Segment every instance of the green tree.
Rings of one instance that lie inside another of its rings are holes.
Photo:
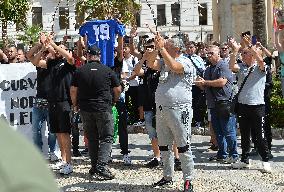
[[[20,25],[25,26],[26,20],[26,15],[30,8],[30,1],[28,0],[0,0],[0,20],[2,24],[2,37],[5,47],[7,44],[7,30],[8,22],[12,22]]]
[[[254,0],[252,1],[253,15],[253,33],[259,38],[261,43],[266,47],[267,47],[267,41],[266,22],[266,5],[265,0]]]
[[[42,30],[42,28],[41,27],[36,25],[31,25],[33,26],[27,26],[25,27],[23,33],[24,31],[24,33],[18,36],[18,40],[19,40],[24,43],[24,44],[28,46],[28,45],[36,43],[38,41],[40,34],[40,33]]]
[[[88,20],[93,18],[100,19],[104,20],[102,19],[118,18],[125,24],[135,24],[135,15],[140,11],[141,5],[137,3],[133,0],[79,0],[76,5],[76,11],[80,14],[85,13],[89,16],[85,19]],[[81,25],[81,22],[77,24]]]

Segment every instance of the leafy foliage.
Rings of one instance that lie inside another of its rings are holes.
[[[284,128],[284,98],[282,97],[281,84],[280,80],[279,79],[275,77],[273,80],[274,84],[273,91],[272,89],[271,104],[271,109],[272,107],[271,114],[271,122],[273,127],[282,128]]]
[[[12,22],[16,24],[21,24],[19,25],[25,26],[26,22],[26,14],[30,8],[30,1],[28,0],[1,0],[0,3],[0,20],[2,24],[2,37],[4,41],[4,43],[7,43],[7,24],[8,22]]]
[[[27,12],[30,8],[30,1],[28,0],[1,0],[0,3],[0,17],[1,21],[5,20],[7,21],[11,21],[18,24],[22,24],[24,25],[26,21],[26,14]]]
[[[35,25],[31,26],[26,26],[24,30],[24,34],[18,36],[18,40],[22,41],[25,45],[30,45],[31,43],[33,44],[37,42],[40,35],[40,33],[42,30],[43,29],[39,26]]]
[[[76,11],[79,12],[88,13],[89,15],[86,20],[95,19],[105,19],[116,18],[120,19],[122,23],[129,24],[134,24],[135,22],[135,14],[140,10],[141,6],[141,5],[137,3],[133,0],[107,0],[109,1],[103,0],[79,0],[77,4],[76,5]]]

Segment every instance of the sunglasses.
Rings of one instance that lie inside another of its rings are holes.
[[[214,55],[214,52],[207,52],[207,55]]]
[[[144,47],[147,49],[148,48],[154,49],[156,47],[153,45],[148,45]]]
[[[229,48],[227,47],[224,47],[220,49],[224,50],[227,50]]]

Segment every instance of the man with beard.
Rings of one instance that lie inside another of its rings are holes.
[[[72,75],[75,69],[72,54],[68,52],[66,47],[63,45],[56,45],[53,41],[51,35],[46,38],[42,38],[42,42],[44,45],[41,50],[36,56],[38,58],[38,62],[35,62],[38,67],[46,68],[49,73],[49,80],[50,88],[47,93],[48,97],[47,96],[49,111],[50,125],[50,129],[52,133],[56,133],[57,138],[61,152],[62,162],[59,162],[55,167],[55,169],[60,169],[59,173],[66,175],[70,174],[73,170],[71,163],[71,142],[70,138],[71,128],[70,116],[71,108],[71,100],[69,92],[71,81]],[[54,59],[40,60],[41,55],[43,54],[48,47],[54,48]]]

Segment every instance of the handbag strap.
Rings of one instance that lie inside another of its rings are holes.
[[[242,83],[240,87],[240,88],[235,96],[238,100],[238,97],[244,86],[249,76],[252,72],[255,66],[252,66],[249,70],[248,74],[247,74]]]

